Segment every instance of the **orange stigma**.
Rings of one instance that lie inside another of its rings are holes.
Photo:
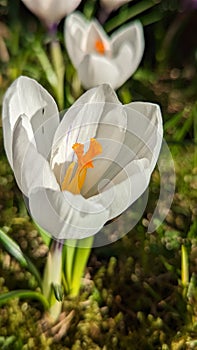
[[[90,145],[88,150],[84,155],[84,144],[79,143],[75,143],[72,147],[74,151],[77,156],[78,162],[78,166],[76,170],[75,174],[73,177],[73,172],[75,164],[75,162],[72,162],[69,166],[66,172],[65,176],[61,185],[61,190],[64,191],[66,190],[71,192],[74,194],[79,194],[85,181],[87,170],[89,168],[94,168],[93,162],[93,158],[98,155],[102,153],[102,146],[96,139],[92,138],[90,140]]]
[[[105,48],[104,43],[100,40],[96,40],[95,45],[95,49],[99,54],[104,55],[105,53]]]

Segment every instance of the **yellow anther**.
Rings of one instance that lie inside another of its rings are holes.
[[[84,145],[80,143],[75,143],[72,147],[77,156],[78,162],[78,166],[76,170],[75,174],[72,178],[75,162],[72,162],[69,166],[67,170],[61,186],[62,191],[66,190],[71,192],[74,194],[79,194],[85,181],[86,176],[88,167],[89,168],[93,168],[94,167],[93,162],[93,158],[98,155],[102,153],[102,146],[96,139],[92,138],[90,140],[90,145],[88,150],[84,155]]]
[[[100,40],[96,40],[95,45],[95,49],[99,54],[104,55],[105,53],[105,48],[104,43]]]

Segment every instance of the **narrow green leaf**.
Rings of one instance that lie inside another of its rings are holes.
[[[25,257],[27,262],[27,267],[30,272],[34,275],[36,279],[39,284],[39,286],[42,290],[42,280],[39,272],[36,267],[31,261],[28,257]]]
[[[40,63],[42,67],[48,81],[51,86],[56,89],[57,85],[58,87],[58,82],[57,77],[49,60],[47,55],[41,46],[41,44],[37,42],[38,43],[35,43],[33,47],[34,51],[34,52]]]
[[[3,345],[1,349],[3,350],[10,349],[10,345],[14,342],[15,342],[16,338],[13,334],[12,336],[10,336],[6,338],[5,339]]]
[[[64,292],[63,294],[63,289],[61,285],[52,283],[52,285],[55,297],[57,301],[61,301],[63,300]]]
[[[0,241],[3,245],[6,250],[19,262],[21,266],[27,268],[36,278],[38,282],[40,287],[42,287],[42,281],[39,273],[37,269],[33,263],[31,262],[29,258],[25,256],[20,247],[12,238],[1,229],[0,230]]]
[[[59,42],[60,41],[55,40],[50,43],[51,57],[51,58],[53,65],[57,78],[56,94],[57,100],[60,109],[61,111],[64,107],[64,82],[65,68],[65,64],[62,53],[61,46]]]
[[[0,295],[0,305],[2,305],[6,303],[10,300],[15,298],[26,299],[35,299],[41,302],[45,310],[49,308],[49,304],[47,300],[43,295],[43,294],[29,290],[15,290],[17,291],[13,291],[6,293]]]
[[[49,247],[50,243],[51,243],[51,239],[48,233],[43,229],[34,221],[33,221],[35,225],[38,230],[38,231],[42,238],[45,244]]]
[[[70,295],[74,297],[78,295],[80,289],[81,283],[81,279],[85,269],[92,247],[92,245],[94,238],[93,236],[86,238],[79,240],[78,239],[78,244],[76,248],[75,249],[75,254],[73,264],[72,281]]]
[[[177,126],[182,118],[183,114],[182,110],[181,112],[176,114],[167,121],[166,121],[164,125],[164,129],[165,131],[172,128]]]
[[[181,248],[181,279],[183,287],[184,287],[188,286],[189,280],[189,269],[188,254],[187,249],[185,245],[182,245]]]
[[[158,6],[157,8],[150,12],[149,14],[142,16],[139,17],[139,21],[141,22],[143,26],[147,26],[151,24],[155,23],[161,20],[164,15],[164,13],[163,12],[158,10]]]
[[[6,250],[19,262],[22,267],[27,267],[28,265],[27,261],[21,249],[17,243],[11,238],[1,229],[0,230],[0,241],[3,245]]]
[[[193,114],[191,113],[189,117],[185,121],[182,127],[177,130],[174,134],[173,136],[173,140],[178,142],[183,141],[187,133],[190,129],[193,123]]]
[[[124,24],[127,21],[131,19],[149,9],[156,5],[156,1],[150,0],[148,1],[146,0],[138,2],[136,5],[131,6],[130,8],[126,8],[120,12],[117,16],[115,16],[106,23],[104,27],[107,32],[109,32]]]

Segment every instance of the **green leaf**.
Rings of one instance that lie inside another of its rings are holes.
[[[158,4],[158,2],[151,0],[148,1],[146,0],[142,1],[141,1],[134,5],[129,8],[125,7],[122,11],[121,10],[117,16],[115,16],[106,23],[105,26],[104,25],[106,31],[109,32],[115,29],[123,24],[127,21],[134,18],[136,16],[151,8],[157,4]]]
[[[35,225],[39,232],[39,233],[41,236],[45,244],[49,247],[50,243],[51,243],[51,239],[48,233],[42,228],[34,221],[33,221]]]
[[[26,299],[35,299],[41,302],[45,310],[49,308],[49,304],[47,299],[41,293],[28,290],[15,290],[17,291],[13,291],[6,293],[0,295],[0,306],[6,303],[10,300],[15,298]]]
[[[63,287],[61,285],[52,283],[52,285],[55,297],[57,301],[62,301],[63,299],[64,294],[63,291]]]
[[[40,43],[41,42],[35,42],[32,48],[34,51],[34,53],[38,59],[41,65],[47,79],[50,85],[51,85],[55,90],[58,85],[58,81],[57,76],[50,62],[46,53],[42,47]]]
[[[0,230],[0,241],[6,250],[19,262],[21,266],[27,268],[36,278],[38,282],[40,287],[42,287],[42,282],[39,271],[37,269],[33,263],[31,262],[29,258],[25,256],[20,247],[11,237],[1,229]]]
[[[4,339],[4,340],[3,344],[1,348],[2,350],[9,349],[10,349],[10,345],[14,342],[15,342],[16,338],[13,334],[12,336],[10,336]]]
[[[83,275],[91,251],[94,238],[95,237],[91,236],[77,241],[77,246],[75,249],[74,261],[73,262],[72,281],[70,295],[70,296],[75,297],[79,294],[79,292],[81,284],[81,279]]]
[[[19,262],[22,267],[28,267],[28,264],[26,259],[21,249],[17,243],[12,239],[1,229],[0,230],[0,241],[3,245],[6,250]]]
[[[164,127],[164,131],[165,131],[172,128],[177,127],[177,126],[181,120],[183,115],[182,110],[181,112],[176,114],[169,119],[169,120],[165,122]]]
[[[173,140],[179,142],[183,141],[186,135],[190,129],[193,123],[193,117],[192,112],[189,117],[184,122],[183,126],[175,131],[175,132],[173,136]]]

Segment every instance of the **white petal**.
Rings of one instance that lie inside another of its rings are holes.
[[[38,188],[30,194],[29,201],[29,206],[31,214],[35,221],[54,238],[59,239],[81,239],[93,235],[100,230],[108,219],[108,215],[109,213],[102,204],[86,200],[80,195],[74,195],[68,191],[60,192],[44,188]]]
[[[142,57],[142,56],[144,49],[144,41],[143,28],[140,22],[136,21],[128,25],[126,25],[122,27],[113,33],[111,37],[111,43],[113,47],[114,54],[117,54],[122,44],[127,43],[129,43],[133,49],[134,53],[138,56],[138,55]]]
[[[103,102],[111,104],[117,103],[117,104],[121,105],[121,104],[115,92],[112,88],[109,83],[93,88],[88,91],[87,91],[75,102],[73,106],[76,107],[74,106],[82,105],[86,103],[103,103]]]
[[[91,21],[85,36],[85,40],[83,43],[83,49],[86,54],[89,54],[94,53],[98,54],[95,48],[95,45],[97,41],[101,41],[103,44],[105,48],[105,52],[109,54],[110,54],[111,50],[111,46],[110,41],[107,35],[100,24],[95,20],[93,21]]]
[[[69,55],[75,68],[77,68],[85,55],[89,54],[94,53],[98,55],[98,53],[95,47],[96,41],[101,41],[104,45],[106,54],[111,55],[111,46],[110,41],[107,35],[99,23],[95,20],[88,22],[83,15],[79,13],[75,13],[68,16],[65,22],[64,34],[65,40],[65,44]]]
[[[101,3],[104,8],[110,13],[112,11],[117,9],[124,4],[129,2],[130,1],[132,0],[100,0]]]
[[[31,11],[42,20],[46,23],[45,24],[49,26],[53,24],[58,23],[61,19],[74,10],[78,6],[81,1],[82,0],[68,0],[64,1],[60,0],[55,0],[57,1],[51,0],[22,0],[24,3],[29,9]]]
[[[113,54],[116,58],[116,62],[120,70],[121,75],[123,74],[124,78],[121,79],[125,81],[136,71],[142,58],[144,50],[144,43],[143,28],[140,22],[136,22],[124,27],[117,31],[112,35],[112,40]]]
[[[116,57],[113,59],[113,63],[117,68],[119,72],[118,78],[114,87],[116,89],[117,89],[121,86],[130,78],[137,68],[133,50],[132,49],[130,45],[126,42],[121,45]]]
[[[84,45],[83,43],[86,42],[86,38],[88,29],[89,22],[85,19],[85,17],[76,12],[68,16],[65,21],[64,32],[64,36],[66,48],[72,62],[75,68],[77,67],[83,58],[85,53],[83,49]]]
[[[80,64],[77,69],[79,76],[80,79],[85,89],[89,89],[90,88],[101,84],[108,83],[115,89],[120,78],[119,73],[118,67],[115,65],[113,60],[111,60],[104,56],[93,54],[89,55],[86,55]]]
[[[49,163],[38,153],[36,148],[35,143],[33,132],[28,118],[23,115],[19,119],[16,125],[15,129],[13,133],[13,168],[15,177],[19,187],[24,194],[28,196],[32,189],[39,186],[47,186],[53,189],[59,189],[56,179],[54,175],[49,166]]]
[[[98,184],[98,188],[102,189],[101,202],[102,204],[104,198],[111,198],[110,207],[110,218],[117,216],[129,206],[144,192],[148,185],[150,177],[158,158],[162,140],[162,119],[160,109],[158,105],[153,104],[137,102],[124,106],[124,109],[127,114],[127,129],[122,147],[119,153],[112,163],[105,175],[105,180]]]
[[[55,134],[53,145],[52,147],[53,151],[51,157],[51,165],[53,170],[55,165],[58,165],[66,161],[73,161],[73,157],[74,153],[72,149],[73,144],[77,142],[84,143],[89,142],[90,138],[95,137],[96,135],[98,124],[101,117],[107,104],[115,104],[121,106],[115,93],[109,85],[103,85],[96,88],[92,89],[88,91],[80,97],[66,113],[61,122]]]
[[[163,134],[162,118],[161,111],[159,106],[155,104],[144,102],[132,102],[124,107],[128,117],[128,122],[127,133],[125,139],[125,144],[136,154],[137,158],[146,158],[150,160],[151,171],[153,170],[157,161],[159,154],[162,142]]]
[[[150,170],[148,166],[149,164],[148,160],[144,159],[139,160],[135,160],[130,163],[109,183],[101,189],[101,193],[91,198],[91,200],[101,204],[107,208],[110,212],[109,216],[109,220],[118,216],[124,211],[140,197],[147,187],[149,183],[150,177]]]
[[[106,172],[112,163],[114,166],[114,161],[119,153],[125,138],[125,132],[127,128],[127,115],[124,110],[122,105],[116,104],[106,104],[105,109],[100,119],[99,124],[96,135],[97,142],[98,140],[102,146],[102,153],[93,160],[94,168],[92,169],[88,169],[85,182],[82,189],[82,193],[87,197],[91,196],[98,192],[98,184],[100,180],[104,177]]]
[[[44,157],[48,156],[50,151],[54,134],[59,122],[59,116],[57,107],[55,102],[49,93],[39,84],[35,80],[21,76],[10,87],[7,91],[4,98],[3,105],[2,118],[3,122],[4,142],[7,155],[9,161],[12,167],[12,138],[14,126],[21,115],[25,114],[31,122],[38,150]]]

